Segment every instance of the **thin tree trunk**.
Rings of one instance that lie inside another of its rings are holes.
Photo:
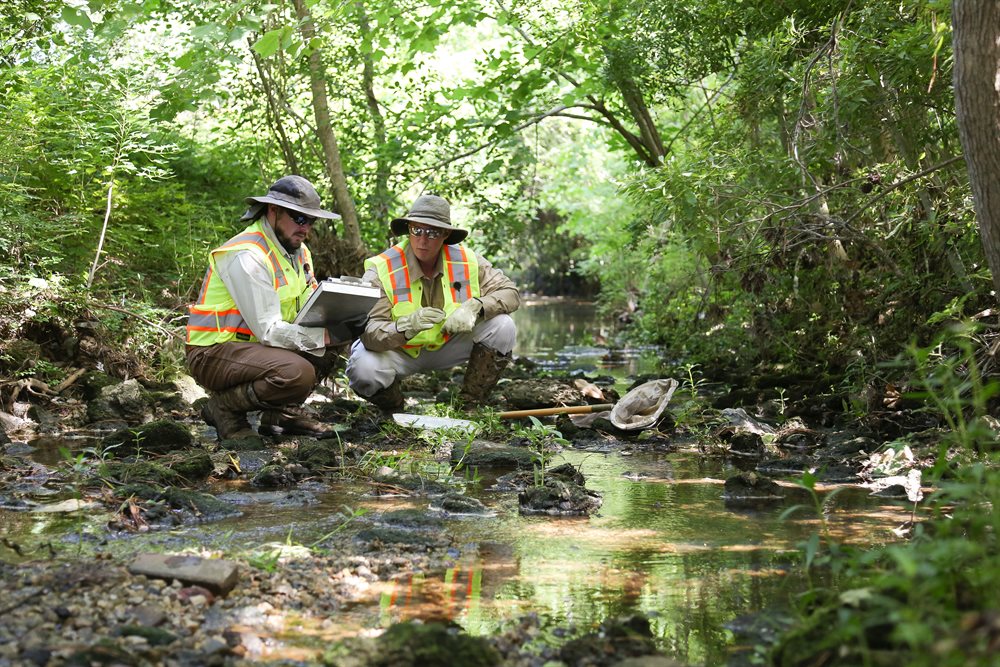
[[[356,209],[348,188],[336,138],[330,118],[329,107],[326,89],[326,80],[321,51],[313,47],[309,55],[310,80],[313,98],[313,107],[320,141],[323,147],[328,175],[332,184],[335,198],[344,226],[344,241],[362,259],[366,253],[361,241],[359,225]],[[304,0],[293,0],[297,15],[300,21],[300,29],[306,44],[311,44],[315,36],[314,24]]]
[[[366,101],[373,124],[376,160],[376,177],[373,191],[369,199],[371,214],[375,221],[387,228],[389,223],[389,208],[391,197],[388,185],[390,169],[385,151],[387,146],[385,123],[374,89],[374,64],[369,50],[363,50],[363,85]],[[364,3],[359,1],[355,3],[357,11],[359,28],[363,39],[371,41],[371,31]]]
[[[953,0],[952,12],[954,62],[954,86],[959,133],[966,161],[976,214],[986,258],[991,271],[995,291],[1000,295],[1000,181],[997,177],[1000,172],[1000,91],[997,84],[1000,79],[1000,0]]]
[[[300,173],[296,154],[292,143],[289,139],[282,122],[281,105],[276,98],[275,88],[272,84],[273,80],[265,68],[262,58],[251,47],[248,51],[252,54],[261,85],[267,101],[267,121],[278,142],[288,173],[296,174]]]

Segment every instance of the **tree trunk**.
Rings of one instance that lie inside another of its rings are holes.
[[[362,50],[363,66],[363,85],[366,101],[373,124],[376,161],[376,177],[374,187],[369,200],[369,206],[372,218],[377,223],[387,230],[390,222],[389,209],[391,198],[388,185],[390,170],[386,153],[387,143],[385,123],[374,89],[374,65],[370,50]],[[355,2],[360,32],[367,44],[373,42],[367,14],[363,2]]]
[[[331,181],[339,213],[342,217],[344,230],[343,241],[345,252],[339,253],[341,260],[347,263],[341,267],[343,272],[359,275],[364,257],[367,253],[361,241],[359,224],[356,209],[348,188],[336,138],[330,118],[329,107],[326,89],[326,80],[321,51],[311,46],[309,57],[310,80],[313,99],[313,108],[320,140],[323,147],[328,175]],[[315,31],[311,15],[304,0],[293,0],[304,41],[307,45],[312,43],[315,37]]]
[[[1000,294],[1000,163],[1000,49],[1000,0],[953,0],[952,13],[954,61],[954,84],[957,120],[983,245],[996,293]]]

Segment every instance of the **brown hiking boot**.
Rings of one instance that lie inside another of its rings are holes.
[[[401,410],[404,404],[404,398],[401,391],[400,381],[397,377],[391,385],[378,391],[370,397],[365,397],[367,401],[378,407],[381,412],[387,414]]]
[[[230,388],[221,392],[212,392],[207,402],[201,410],[201,416],[206,423],[216,428],[219,440],[254,438],[258,437],[249,424],[246,413],[261,407],[253,391],[251,384],[247,383]]]
[[[269,435],[300,435],[320,438],[331,435],[335,432],[334,427],[320,420],[314,410],[305,406],[287,405],[279,408],[262,411],[259,429],[262,434]]]
[[[482,406],[497,383],[512,357],[509,353],[505,355],[480,343],[474,343],[465,372],[462,388],[459,394],[459,399],[466,408],[473,408]]]

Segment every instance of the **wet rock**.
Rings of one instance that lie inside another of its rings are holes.
[[[342,448],[336,439],[325,439],[323,440],[309,440],[301,441],[295,451],[291,452],[289,456],[290,460],[297,462],[312,470],[324,468],[339,468],[342,464],[341,460]]]
[[[599,494],[571,482],[556,477],[545,479],[543,485],[530,487],[520,492],[518,497],[520,513],[526,515],[574,516],[584,516],[596,511],[603,504]]]
[[[357,541],[367,544],[370,549],[375,550],[390,548],[404,551],[409,550],[427,551],[446,547],[449,543],[448,538],[439,534],[388,527],[373,527],[359,532],[356,537]]]
[[[425,511],[421,509],[403,509],[384,513],[380,516],[381,521],[389,525],[412,529],[415,528],[425,529],[432,528],[441,528],[444,524],[443,520],[437,515],[429,514]]]
[[[559,652],[559,658],[567,664],[577,667],[609,667],[629,658],[657,655],[657,651],[648,619],[640,615],[619,619],[608,619],[601,624],[599,631],[568,641]]]
[[[100,464],[99,469],[100,479],[112,480],[121,484],[144,482],[157,485],[166,486],[181,483],[182,479],[178,473],[167,467],[155,462],[142,460],[144,461],[120,462],[113,461]]]
[[[206,450],[200,449],[193,449],[181,456],[175,456],[169,460],[167,464],[169,468],[178,474],[185,480],[190,482],[203,480],[213,473],[214,467],[210,454]]]
[[[479,516],[490,514],[490,510],[478,499],[455,493],[449,493],[442,497],[432,508],[439,509],[450,514],[481,515]]]
[[[216,519],[225,517],[238,516],[242,514],[239,510],[209,494],[173,487],[165,488],[161,495],[172,507],[194,511],[198,518],[205,519]]]
[[[796,418],[782,425],[776,433],[775,444],[781,448],[802,451],[814,450],[824,444],[826,440],[826,435],[808,427],[801,420]]]
[[[186,449],[191,447],[193,443],[191,432],[184,426],[172,420],[158,420],[133,428],[122,429],[103,439],[102,445],[105,451],[119,456],[123,456],[140,452],[148,454],[164,454],[180,449]]]
[[[252,434],[245,437],[221,439],[220,446],[224,449],[237,452],[250,451],[259,451],[264,450],[268,447],[263,438],[256,434]]]
[[[201,586],[218,595],[225,595],[235,586],[239,579],[239,571],[235,562],[218,559],[206,559],[195,556],[145,553],[138,556],[128,565],[128,571],[133,574],[171,581],[175,579],[187,584]]]
[[[540,472],[537,466],[531,470],[521,470],[498,477],[495,484],[492,488],[498,491],[522,491],[536,485],[540,484],[543,479],[547,478],[558,479],[568,483],[583,486],[585,478],[575,467],[568,463],[545,470],[544,474]]]
[[[295,474],[289,474],[284,465],[276,464],[269,464],[260,469],[254,476],[250,483],[257,488],[274,488],[294,485],[296,480]]]
[[[382,470],[371,476],[376,485],[376,492],[380,495],[391,495],[395,489],[424,495],[441,495],[451,491],[451,486],[414,474],[401,474],[397,471],[391,470]]]
[[[450,623],[408,621],[395,624],[374,640],[359,638],[346,640],[328,655],[327,663],[333,667],[416,667],[454,665],[466,667],[492,667],[501,663],[501,656],[484,638],[469,636],[462,631],[461,627]]]
[[[752,472],[743,472],[725,480],[723,497],[726,507],[753,507],[764,506],[780,502],[784,497],[780,486],[772,480]]]
[[[467,449],[452,448],[452,463],[462,462],[464,468],[487,468],[492,467],[530,469],[533,465],[536,457],[533,451],[525,447],[515,447],[480,439],[474,439]]]

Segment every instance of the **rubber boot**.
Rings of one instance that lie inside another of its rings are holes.
[[[321,438],[332,434],[336,431],[332,426],[321,421],[315,411],[305,406],[287,405],[279,408],[266,409],[262,412],[259,430],[264,435],[300,435]]]
[[[381,389],[371,396],[364,398],[379,409],[384,414],[389,414],[402,410],[404,403],[404,398],[401,391],[400,381],[397,377],[388,387]]]
[[[485,402],[512,358],[512,354],[501,354],[496,350],[479,343],[475,343],[472,348],[459,397],[464,407],[469,408],[481,407]]]
[[[201,410],[201,416],[206,423],[216,428],[219,440],[254,438],[258,437],[249,424],[247,417],[247,412],[262,408],[253,390],[252,384],[247,383],[219,392],[211,392],[208,400]]]

